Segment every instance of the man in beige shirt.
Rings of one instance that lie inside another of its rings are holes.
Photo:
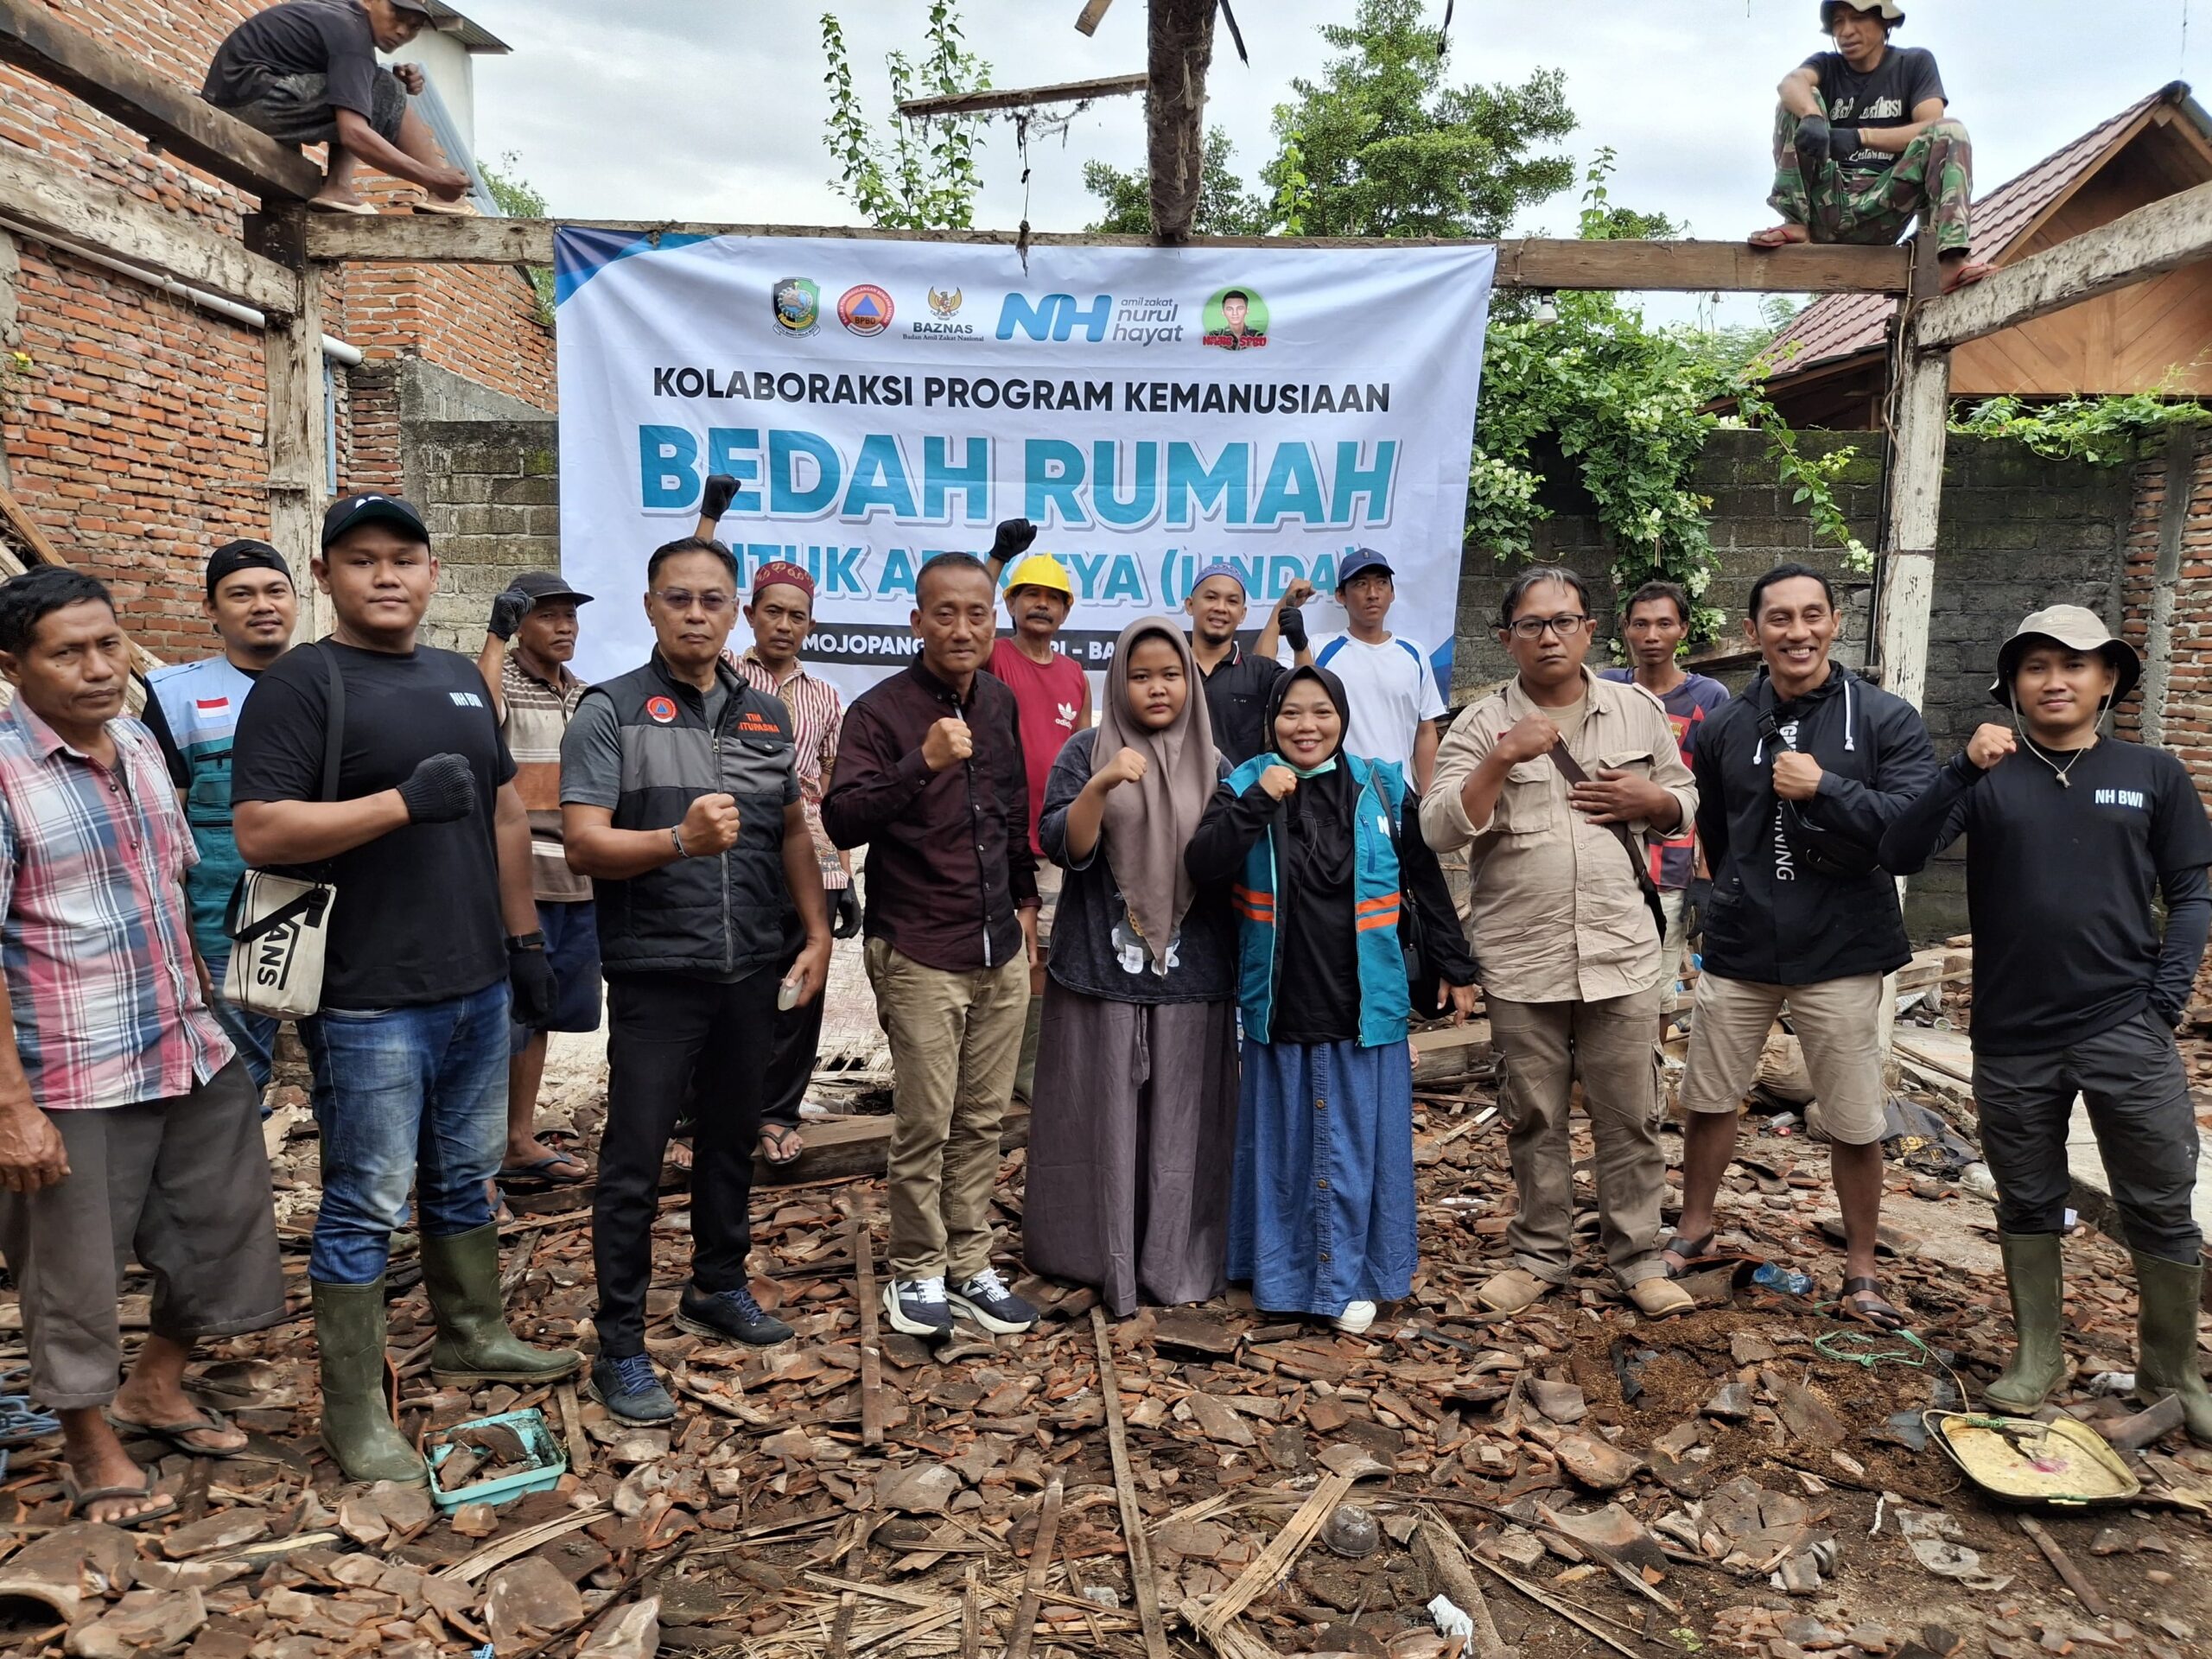
[[[1478,1295],[1491,1312],[1516,1313],[1570,1278],[1573,1206],[1569,1115],[1572,1084],[1579,1075],[1592,1128],[1602,1240],[1609,1264],[1632,1301],[1649,1316],[1686,1312],[1692,1299],[1668,1278],[1658,1245],[1665,1170],[1656,1051],[1664,977],[1660,937],[1639,882],[1645,830],[1664,835],[1694,821],[1697,794],[1661,703],[1639,686],[1599,680],[1584,667],[1592,627],[1587,585],[1573,570],[1540,565],[1520,573],[1502,605],[1500,638],[1520,669],[1516,679],[1459,716],[1442,745],[1420,816],[1424,839],[1440,853],[1469,846],[1471,931],[1495,1039],[1504,1058],[1510,1151],[1519,1203],[1506,1235],[1515,1264],[1484,1282]],[[1561,741],[1586,779],[1573,784],[1552,753]],[[1639,851],[1625,849],[1612,825],[1624,824]]]

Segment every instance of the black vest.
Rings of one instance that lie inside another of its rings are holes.
[[[596,920],[603,967],[607,973],[675,972],[730,979],[780,963],[797,924],[783,866],[785,802],[793,797],[793,728],[785,706],[741,681],[726,664],[717,665],[720,680],[729,694],[717,726],[709,727],[701,691],[673,677],[657,654],[645,667],[594,687],[585,696],[611,701],[620,728],[621,779],[612,823],[616,829],[665,830],[680,823],[694,799],[716,791],[731,795],[741,817],[738,842],[721,855],[685,858],[628,880],[595,880]]]

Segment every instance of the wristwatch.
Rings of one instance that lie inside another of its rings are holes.
[[[511,952],[531,950],[543,950],[545,946],[544,936],[542,931],[534,931],[522,935],[507,936],[505,939],[506,949]]]

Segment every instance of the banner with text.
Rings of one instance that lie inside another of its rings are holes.
[[[1384,552],[1398,574],[1393,629],[1422,644],[1448,686],[1468,466],[1494,256],[1489,246],[1341,251],[1038,246],[1023,263],[1009,247],[900,239],[643,237],[571,226],[556,242],[564,572],[603,601],[587,614],[575,666],[588,680],[627,671],[648,655],[652,634],[639,602],[649,551],[693,531],[706,477],[726,473],[741,486],[720,531],[741,559],[742,584],[771,559],[804,564],[819,584],[807,658],[849,696],[909,659],[916,571],[938,550],[988,551],[998,519],[1027,517],[1070,572],[1077,597],[1061,643],[1090,670],[1103,669],[1121,628],[1147,613],[1179,613],[1197,568],[1225,558],[1244,575],[1255,629],[1294,577],[1331,594],[1344,554],[1363,545]],[[1343,626],[1342,612],[1326,597],[1308,608],[1314,632]]]

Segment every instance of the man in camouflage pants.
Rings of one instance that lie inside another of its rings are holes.
[[[1946,289],[1985,276],[1990,267],[1970,261],[1971,145],[1964,125],[1946,117],[1948,100],[1932,53],[1890,46],[1889,35],[1904,16],[1892,0],[1859,6],[1845,0],[1823,0],[1820,20],[1836,49],[1815,54],[1783,79],[1775,130],[1776,182],[1769,200],[1786,221],[1750,238],[1759,247],[1806,242],[1877,244],[1893,242],[1916,215],[1935,226]]]

